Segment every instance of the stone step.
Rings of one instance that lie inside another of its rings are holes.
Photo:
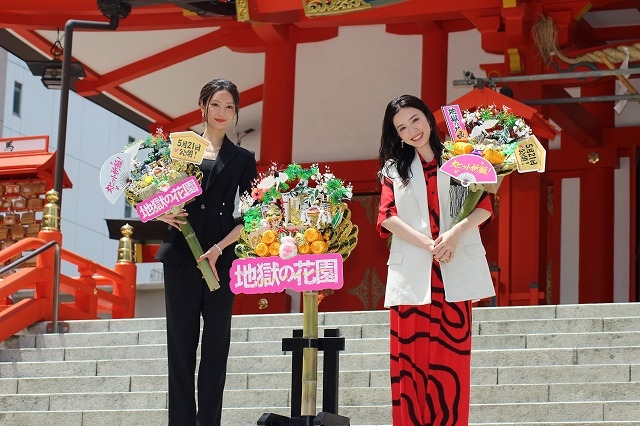
[[[640,400],[633,401],[582,402],[529,403],[495,404],[473,404],[470,409],[470,415],[474,422],[483,423],[495,422],[516,424],[520,426],[518,419],[531,423],[548,422],[583,422],[588,424],[595,425],[602,421],[633,421],[637,422],[640,417]]]
[[[164,346],[166,341],[165,331],[97,333],[55,334],[39,335],[35,338],[24,336],[11,340],[0,353],[0,361],[28,360],[22,357],[27,356],[30,347],[38,350],[31,351],[42,356],[39,360],[60,359],[65,355],[61,348],[71,351],[75,348],[89,347],[94,348],[123,347]],[[621,332],[530,334],[490,335],[477,335],[473,337],[472,350],[543,348],[574,348],[628,346],[640,346],[640,331],[625,331]],[[234,339],[230,349],[230,356],[238,356],[254,354],[258,351],[265,354],[282,354],[282,336],[271,341]],[[350,353],[379,352],[388,350],[389,341],[387,326],[382,337],[345,337],[345,351]],[[160,350],[156,355],[163,356],[164,350]],[[47,351],[51,356],[44,358]]]
[[[5,350],[0,355],[4,360],[0,365],[0,377],[21,377],[50,375],[53,368],[62,375],[131,375],[158,374],[166,372],[166,347],[162,345],[143,345],[128,347],[45,349]],[[635,364],[640,358],[640,346],[621,346],[617,347],[587,348],[552,348],[477,350],[472,352],[472,367],[514,366],[586,365],[595,364]],[[284,372],[290,370],[291,355],[280,352],[266,356],[234,356],[229,358],[228,369],[229,373],[245,372],[246,365],[251,365],[257,370],[263,372]],[[353,353],[345,352],[340,354],[341,371],[361,370],[363,366],[375,370],[388,368],[388,351],[364,353]],[[319,353],[318,358],[321,364],[324,354]]]
[[[483,335],[526,334],[540,334],[575,333],[582,332],[586,333],[635,331],[640,330],[640,317],[620,317],[616,318],[574,318],[519,320],[483,321],[477,323],[479,330],[477,334]]]
[[[17,411],[0,413],[0,423],[4,426],[22,426],[39,424],[49,426],[132,426],[158,426],[166,423],[166,410],[109,410],[95,411],[88,410],[84,411],[65,411],[33,412]],[[613,426],[638,426],[639,422],[635,420],[623,421],[578,421],[574,422],[566,421],[549,421],[487,422],[475,422],[471,419],[470,426]],[[255,408],[246,410],[240,409],[231,409],[223,411],[223,424],[237,426],[254,426],[261,415],[267,412],[273,412]],[[367,423],[363,423],[354,418],[350,418],[350,425],[371,426],[391,426],[390,420],[387,424],[381,422],[382,418]],[[378,411],[390,409],[385,407],[381,410],[380,407],[363,407],[358,411],[377,413]],[[288,408],[284,407],[278,409],[276,413],[287,417],[290,413]],[[389,414],[382,413],[386,418]]]
[[[486,321],[474,323],[474,340],[479,349],[496,342],[497,347],[563,347],[586,346],[610,346],[636,344],[640,341],[640,318],[618,317],[616,318],[596,318]],[[60,334],[27,334],[23,332],[0,343],[0,351],[21,348],[69,348],[86,346],[97,347],[109,346],[166,344],[165,329],[122,330],[135,325],[144,326],[154,321],[144,320],[123,320],[129,325],[125,327],[119,326],[116,320],[109,325],[103,320],[94,321],[103,324],[98,327],[87,327],[92,321],[78,322],[78,328],[83,330]],[[232,342],[281,342],[282,338],[291,337],[296,325],[265,327],[263,321],[258,328],[232,328]],[[367,339],[388,339],[388,324],[339,325],[340,335],[348,340]],[[326,328],[337,328],[321,326],[318,331],[321,338]],[[92,331],[85,328],[97,328]]]
[[[604,323],[614,322],[618,318],[636,318],[626,326],[631,328],[617,330],[622,331],[638,330],[632,323],[640,319],[640,303],[613,303],[608,304],[559,305],[537,306],[478,308],[473,308],[473,319],[476,324],[483,322],[506,321],[524,319],[524,321],[561,319],[603,319]],[[138,318],[134,319],[73,321],[68,322],[71,333],[94,332],[113,332],[149,330],[164,330],[166,325],[165,318]],[[388,325],[389,314],[387,310],[360,312],[319,312],[318,317],[318,323],[320,327],[330,327],[367,324],[377,324]],[[272,314],[270,315],[242,315],[234,316],[232,320],[232,328],[253,328],[260,327],[266,324],[283,327],[302,327],[303,314]],[[24,330],[18,334],[45,333],[47,323],[38,323]]]
[[[94,406],[126,409],[137,408],[161,409],[165,407],[166,384],[150,390],[136,391],[128,387],[128,378],[120,378],[105,378],[101,381],[76,380],[78,385],[73,389],[72,380],[57,382],[60,386],[56,389],[50,381],[49,386],[41,389],[29,388],[29,383],[20,383],[19,393],[0,395],[0,411],[14,411],[19,408],[29,407],[34,411],[41,411],[47,407],[53,407],[59,412],[79,406],[90,408]],[[628,401],[635,401],[640,393],[640,382],[628,382],[626,383],[582,383],[577,389],[574,383],[556,384],[471,385],[471,397],[474,405],[492,404],[545,403]],[[279,388],[269,388],[266,382],[261,387],[252,389],[225,389],[225,407],[245,407],[249,401],[256,406],[280,405],[289,406],[292,397],[290,387],[277,384]],[[339,407],[348,407],[364,405],[388,405],[390,396],[390,387],[343,386],[339,390]],[[317,403],[322,404],[322,384],[320,380],[317,395]],[[89,387],[96,384],[101,387]]]
[[[143,426],[156,426],[166,423],[167,414],[165,410],[133,409],[135,410],[102,410],[30,412],[14,411],[0,413],[0,423],[4,426],[20,426],[38,424],[49,426],[126,426],[130,425]],[[619,408],[612,404],[606,407],[596,404],[582,404],[553,407],[548,404],[539,404],[534,409],[532,404],[522,404],[519,412],[526,412],[527,421],[511,421],[499,422],[475,420],[475,406],[471,410],[471,420],[468,426],[636,426],[640,423],[636,420],[604,420],[610,411]],[[367,406],[363,407],[352,407],[348,410],[341,410],[339,414],[350,419],[350,424],[354,426],[391,426],[390,406]],[[222,424],[232,426],[254,426],[259,418],[265,413],[274,413],[286,416],[291,415],[288,407],[266,408],[225,408],[222,415]],[[536,412],[545,409],[549,409],[554,413],[571,412],[573,417],[591,417],[587,420],[577,420],[537,421],[528,417],[529,409]],[[498,406],[492,412],[499,413],[515,408],[508,406]],[[582,409],[586,409],[590,412],[579,416],[574,413]],[[601,410],[597,416],[597,408]],[[603,416],[603,409],[607,410]]]
[[[472,404],[470,410],[470,424],[487,424],[504,422],[505,424],[521,426],[521,422],[512,419],[521,419],[528,424],[552,423],[562,419],[563,425],[567,422],[581,422],[592,426],[604,421],[609,422],[626,422],[637,426],[640,412],[640,400],[625,402],[543,403],[491,404]],[[340,407],[339,414],[351,418],[351,425],[391,425],[391,405],[376,406]],[[231,408],[223,413],[223,425],[227,418],[232,424],[242,426],[255,425],[256,420],[263,412],[273,412],[287,417],[290,413],[289,408],[273,409],[247,409]],[[317,411],[322,411],[320,406]]]
[[[469,423],[474,426],[515,426],[513,425],[522,426],[592,426],[596,425],[601,426],[639,426],[639,421],[610,421],[588,422],[529,422],[525,421],[519,422],[495,423]]]
[[[533,366],[519,367],[471,367],[471,381],[474,386],[518,385],[537,384],[571,386],[581,385],[592,386],[602,383],[606,384],[619,383],[638,383],[640,379],[640,364],[632,365],[614,365]],[[68,377],[35,376],[19,378],[0,378],[0,394],[71,393],[95,391],[99,388],[101,392],[146,391],[166,391],[167,379],[166,374],[96,376],[95,374],[82,376],[71,373]],[[253,373],[228,373],[225,389],[233,390],[254,389],[290,389],[291,371],[283,372]],[[339,380],[341,388],[358,387],[389,387],[389,369],[367,370],[340,371]],[[319,386],[322,386],[323,373],[320,369],[317,375]],[[72,372],[78,372],[75,366]],[[584,384],[587,377],[589,382]]]
[[[615,337],[605,337],[601,339],[589,337],[582,344],[597,344],[603,347],[581,347],[577,344],[566,347],[554,347],[550,342],[562,340],[560,336],[554,337],[527,336],[527,340],[538,347],[506,349],[475,349],[472,355],[472,362],[475,367],[527,365],[622,364],[631,364],[640,358],[640,345],[630,346],[614,346],[613,343],[629,343],[623,339],[623,334],[631,339],[631,345],[636,339],[636,333],[624,333]],[[2,364],[14,362],[62,362],[96,360],[100,363],[115,360],[130,360],[166,358],[166,345],[162,344],[149,345],[88,347],[5,349],[0,352],[0,373],[3,368]],[[261,359],[257,361],[269,371],[281,371],[282,363],[290,356],[281,350],[280,342],[267,342],[260,346],[263,350],[248,350],[236,352],[235,345],[233,350],[234,354],[229,361],[232,366],[237,359],[252,358],[241,353],[261,353],[269,356],[269,361]],[[367,352],[357,352],[367,350],[367,341],[346,340],[346,349],[340,356],[346,363],[343,368],[349,368],[349,360],[362,359]],[[369,353],[377,355],[376,360],[388,356],[387,345],[383,340],[376,340],[378,344],[372,345]],[[388,359],[384,359],[376,368],[384,368]],[[269,366],[270,361],[276,362],[276,366]],[[366,363],[372,365],[370,360]]]
[[[162,391],[146,392],[124,392],[82,393],[11,395],[0,395],[0,412],[11,411],[55,411],[76,410],[80,406],[85,410],[100,410],[106,407],[121,409],[167,409],[167,393]]]
[[[531,366],[483,367],[472,368],[472,379],[478,384],[551,383],[582,383],[586,381],[593,382],[615,382],[640,381],[640,364],[590,364],[583,365],[553,365]]]
[[[473,308],[472,391],[471,426],[539,425],[560,426],[610,425],[640,425],[640,303],[492,308]],[[65,334],[45,334],[45,323],[35,325],[0,344],[0,425],[127,425],[154,426],[166,423],[166,349],[165,322],[163,318],[119,320],[69,321],[70,332]],[[301,329],[303,314],[237,316],[233,318],[231,355],[229,360],[223,424],[236,426],[253,425],[266,412],[290,415],[291,353],[282,351],[281,339],[292,335],[292,329]],[[319,336],[325,328],[339,328],[345,339],[346,350],[340,353],[340,414],[351,419],[351,425],[389,426],[391,421],[388,357],[388,310],[368,312],[319,313]],[[317,412],[321,411],[323,355],[319,353]]]
[[[640,423],[634,420],[626,421],[615,422],[617,421],[609,422],[610,421],[593,422],[528,422],[492,423],[470,423],[469,426],[592,426],[596,425],[601,426],[638,426]]]
[[[20,426],[35,425],[58,426],[103,426],[107,425],[112,426],[155,426],[162,425],[167,423],[167,413],[166,409],[133,409],[129,410],[99,410],[67,411],[52,411],[42,412],[22,411],[0,412],[0,423],[4,426]]]

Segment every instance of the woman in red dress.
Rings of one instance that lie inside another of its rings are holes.
[[[389,102],[384,116],[380,152],[382,190],[377,225],[382,238],[393,234],[389,257],[385,307],[390,308],[390,364],[393,426],[443,425],[467,425],[469,420],[471,339],[471,301],[495,295],[478,227],[492,216],[490,200],[485,193],[472,214],[456,224],[452,224],[469,190],[439,170],[443,145],[436,131],[435,118],[423,101],[414,96],[404,95]]]

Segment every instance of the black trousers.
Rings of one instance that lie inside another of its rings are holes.
[[[229,268],[217,267],[220,278],[220,288],[212,292],[208,287],[195,263],[171,263],[165,262],[164,269],[167,333],[168,363],[169,426],[220,426],[221,420],[223,393],[226,376],[226,367],[230,343],[230,328],[234,295],[229,288]],[[200,334],[200,319],[202,315],[203,321],[201,351],[197,388],[198,403],[196,412],[195,393],[195,383],[196,355]]]

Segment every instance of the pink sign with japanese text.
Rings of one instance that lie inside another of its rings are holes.
[[[465,186],[471,183],[493,183],[497,182],[497,174],[492,164],[487,160],[479,155],[469,154],[463,154],[454,157],[445,162],[439,170],[459,180]]]
[[[183,204],[202,193],[202,189],[194,175],[187,178],[144,200],[136,205],[136,210],[142,222],[146,222],[159,216],[168,211],[173,207]]]
[[[237,294],[242,293],[250,294],[273,293],[281,292],[286,289],[291,289],[298,292],[307,291],[317,291],[325,289],[340,289],[343,285],[343,258],[338,252],[313,255],[299,255],[287,260],[281,258],[277,256],[235,259],[230,270],[231,280],[231,291]]]
[[[441,109],[446,122],[447,127],[451,136],[452,140],[465,140],[469,137],[463,120],[463,116],[459,107],[457,104],[453,105],[442,106]]]

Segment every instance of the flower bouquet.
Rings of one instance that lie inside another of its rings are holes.
[[[317,163],[306,169],[294,163],[289,165],[283,170],[278,170],[276,165],[272,165],[267,172],[260,175],[250,194],[242,194],[239,209],[244,221],[244,226],[235,249],[236,255],[240,258],[278,256],[286,260],[298,255],[332,253],[338,253],[345,261],[357,243],[358,227],[350,221],[351,212],[344,201],[350,200],[352,196],[352,186],[345,184],[331,173],[328,167],[321,174]]]
[[[499,108],[495,105],[477,107],[474,111],[465,110],[463,116],[457,104],[441,107],[453,140],[449,140],[444,143],[442,171],[449,174],[460,182],[464,187],[468,187],[468,193],[462,207],[454,220],[454,224],[466,218],[474,209],[484,191],[496,193],[504,176],[516,170],[521,173],[533,171],[544,172],[545,151],[523,118],[516,116],[506,105]]]
[[[126,146],[122,152],[113,156],[103,165],[100,178],[103,192],[112,203],[124,192],[127,202],[135,207],[142,222],[154,219],[165,213],[178,214],[184,205],[202,192],[201,183],[203,175],[199,168],[205,147],[210,143],[193,132],[171,133],[168,138],[159,127],[155,134],[151,134],[144,140],[133,142]],[[196,260],[204,253],[187,218],[182,218],[180,228]],[[207,260],[198,261],[199,267],[208,286],[211,291],[218,289],[219,284]],[[140,149],[148,150],[147,157],[141,162],[137,160],[136,155]]]

